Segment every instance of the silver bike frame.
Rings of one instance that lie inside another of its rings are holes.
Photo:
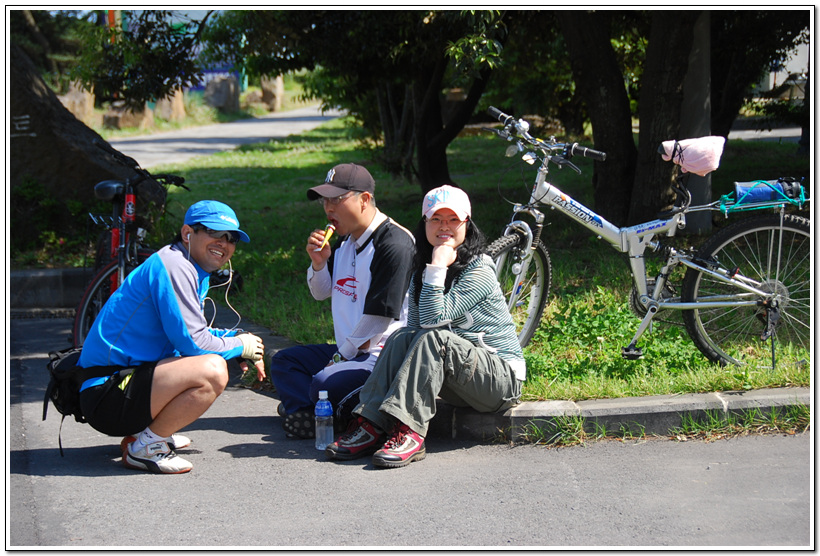
[[[761,283],[741,275],[733,275],[726,269],[713,270],[695,262],[690,254],[679,253],[675,248],[670,248],[668,257],[657,278],[651,298],[648,293],[647,276],[644,255],[648,247],[654,251],[660,248],[660,243],[653,238],[659,234],[672,238],[678,230],[685,228],[685,212],[715,209],[709,205],[693,207],[675,214],[667,219],[659,219],[629,227],[620,228],[616,226],[546,181],[549,160],[546,156],[539,168],[528,205],[515,204],[513,219],[505,230],[505,235],[523,232],[527,238],[527,251],[516,274],[517,283],[521,284],[526,276],[534,248],[532,231],[525,221],[517,219],[520,214],[529,214],[540,226],[546,217],[534,207],[545,205],[561,212],[605,241],[618,251],[627,254],[639,301],[648,309],[630,345],[636,345],[638,340],[650,325],[657,312],[662,309],[683,310],[687,309],[750,306],[756,306],[760,297],[769,297],[773,294],[761,290]],[[699,299],[692,302],[682,302],[680,298],[660,299],[670,272],[679,264],[695,269],[716,279],[748,292],[749,296],[760,296],[756,299],[740,302],[735,295],[731,301],[717,296]],[[514,309],[519,291],[515,290],[509,299],[509,310]]]

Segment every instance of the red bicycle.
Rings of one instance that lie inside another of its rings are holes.
[[[144,243],[149,223],[164,212],[167,190],[170,185],[186,188],[183,177],[168,174],[152,174],[141,168],[135,160],[115,150],[103,141],[96,141],[95,145],[135,170],[135,176],[124,180],[105,180],[96,184],[94,190],[96,198],[113,204],[111,216],[89,214],[92,222],[105,228],[98,239],[95,259],[94,276],[86,287],[76,311],[72,334],[73,345],[77,347],[82,345],[96,317],[109,297],[119,286],[130,272],[149,257],[155,251]],[[149,216],[138,215],[138,203],[140,199],[156,213],[152,216],[149,210],[141,211]]]

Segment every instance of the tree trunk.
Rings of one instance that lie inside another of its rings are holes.
[[[586,117],[583,107],[583,99],[576,92],[570,100],[570,101],[557,107],[557,116],[564,128],[566,133],[570,137],[579,137],[583,135],[584,131],[584,124]]]
[[[442,111],[440,96],[441,85],[445,68],[445,63],[442,58],[434,66],[422,67],[414,82],[414,136],[416,144],[416,174],[423,192],[426,192],[440,185],[450,183],[450,178],[446,155],[444,151],[440,149],[435,141],[436,135],[443,128]]]
[[[388,171],[408,177],[412,176],[412,155],[414,150],[413,137],[413,100],[412,87],[407,85],[397,86],[387,84],[376,86],[378,104],[384,141],[383,154]]]
[[[473,80],[466,99],[452,112],[448,121],[444,122],[442,115],[441,93],[443,76],[448,62],[443,57],[431,71],[418,73],[414,83],[416,158],[417,162],[416,174],[423,193],[444,184],[456,185],[450,176],[446,149],[467,123],[483,93],[492,72],[486,69],[481,71],[479,76]]]
[[[627,217],[637,155],[631,130],[631,118],[629,102],[621,73],[610,40],[610,16],[605,12],[559,11],[557,15],[569,51],[572,68],[576,83],[586,102],[593,129],[594,147],[608,154],[604,163],[596,162],[593,176],[594,206],[597,212],[616,225],[624,224]]]
[[[631,191],[631,199],[627,224],[635,224],[654,219],[660,209],[671,204],[674,199],[671,187],[675,171],[675,166],[662,160],[656,151],[663,141],[678,138],[683,97],[683,86],[694,36],[694,25],[701,11],[683,10],[679,11],[658,11],[653,14],[646,57],[643,82],[641,87],[639,111],[640,127],[638,156],[634,182]]]

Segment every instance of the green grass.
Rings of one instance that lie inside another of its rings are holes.
[[[232,264],[244,277],[244,290],[233,303],[245,318],[300,343],[332,341],[333,333],[329,302],[314,302],[304,281],[309,260],[304,247],[310,230],[325,226],[323,208],[306,200],[306,189],[322,182],[330,166],[347,161],[367,165],[376,180],[378,207],[402,224],[412,229],[420,216],[421,191],[418,185],[394,178],[372,162],[376,155],[359,145],[343,120],[337,120],[302,135],[250,146],[186,163],[155,169],[184,175],[192,191],[174,190],[169,194],[168,213],[150,239],[155,246],[167,242],[180,227],[186,207],[197,200],[215,198],[232,205],[253,242],[239,245]],[[628,344],[640,320],[629,311],[630,276],[624,257],[564,217],[547,215],[549,223],[544,239],[552,258],[553,278],[549,304],[539,330],[525,352],[529,376],[524,388],[524,400],[557,399],[572,400],[810,385],[810,365],[771,369],[721,368],[710,364],[697,352],[680,324],[658,324],[642,338],[645,358],[636,362],[621,359],[620,348]],[[505,145],[488,134],[458,138],[448,150],[452,179],[472,196],[474,217],[490,240],[499,235],[511,214],[510,201],[526,201],[535,171],[516,158],[504,158]],[[808,159],[794,156],[795,145],[729,141],[719,170],[712,176],[715,195],[728,192],[733,181],[784,176],[809,176]],[[581,160],[584,175],[553,169],[549,179],[578,200],[592,207],[591,162]],[[682,237],[682,242],[698,242],[700,238]]]
[[[698,439],[710,441],[751,434],[784,434],[793,435],[809,430],[811,421],[811,408],[802,404],[780,408],[772,408],[770,412],[764,412],[756,408],[737,413],[724,414],[714,411],[707,411],[703,418],[697,419],[690,415],[684,415],[681,426],[670,431],[673,438],[679,440]]]

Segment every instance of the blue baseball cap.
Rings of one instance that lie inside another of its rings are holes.
[[[243,231],[239,229],[239,222],[234,211],[227,205],[218,201],[210,200],[205,200],[192,204],[187,211],[184,220],[184,224],[189,225],[200,224],[210,229],[220,231],[233,231],[239,234],[241,241],[245,242],[249,242],[249,236]]]

